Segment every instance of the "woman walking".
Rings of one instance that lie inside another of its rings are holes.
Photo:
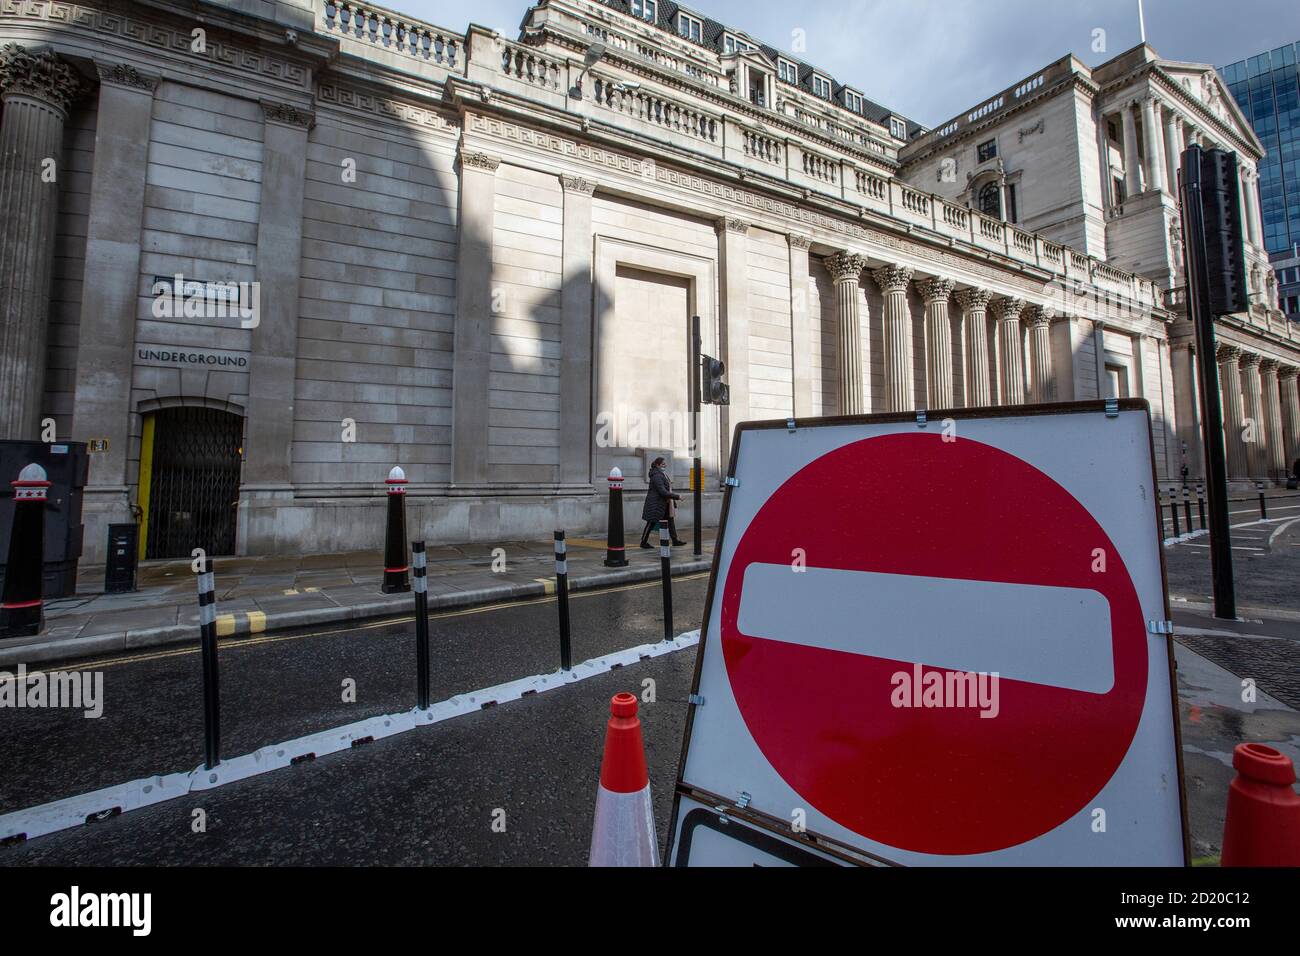
[[[673,546],[683,546],[685,542],[678,539],[675,523],[676,503],[681,500],[681,496],[673,493],[671,481],[666,472],[666,459],[659,457],[652,463],[649,479],[649,486],[644,504],[642,518],[646,522],[640,544],[641,549],[653,548],[648,539],[651,532],[661,520],[667,519]]]

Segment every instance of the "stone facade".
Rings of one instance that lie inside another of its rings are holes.
[[[682,487],[688,472],[689,317],[701,317],[704,351],[726,361],[733,404],[706,410],[700,427],[710,521],[733,427],[742,420],[1096,398],[1117,388],[1151,402],[1161,475],[1177,475],[1194,407],[1177,388],[1187,363],[1171,270],[1107,258],[1114,223],[1097,181],[1101,154],[1085,140],[1100,87],[1074,79],[1022,119],[977,118],[1032,127],[1018,180],[1016,158],[996,173],[999,186],[1020,182],[1021,224],[980,212],[931,170],[930,134],[891,114],[875,115],[840,86],[821,97],[803,66],[792,75],[763,48],[682,37],[614,2],[550,0],[529,10],[518,42],[477,27],[458,33],[372,6],[311,0],[208,2],[199,21],[178,8],[124,0],[45,4],[0,0],[1,207],[24,232],[0,238],[9,436],[31,438],[50,421],[60,439],[101,440],[85,501],[87,558],[102,556],[106,525],[147,509],[155,424],[169,409],[197,406],[243,419],[235,546],[240,553],[310,552],[376,546],[382,538],[383,481],[395,463],[407,472],[409,528],[433,541],[488,541],[604,527],[604,476],[616,465],[640,488],[650,459],[666,454]],[[1295,455],[1297,343],[1270,329],[1268,310],[1226,322],[1258,356],[1260,434],[1284,447],[1255,457],[1272,472]],[[177,275],[205,290],[199,313],[158,309]],[[1031,187],[1068,158],[1070,207]],[[628,494],[628,521],[639,518],[639,495]],[[53,157],[57,179],[44,183],[39,170]],[[225,309],[226,290],[253,312]]]

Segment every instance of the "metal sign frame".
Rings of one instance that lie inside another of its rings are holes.
[[[781,834],[787,838],[822,853],[829,852],[860,865],[905,865],[816,832],[794,833],[786,821],[686,783],[684,775],[691,744],[704,661],[710,647],[708,630],[718,592],[719,566],[724,549],[735,475],[744,432],[850,425],[937,424],[947,419],[962,421],[1135,411],[1145,413],[1152,490],[1158,487],[1149,404],[1145,399],[1128,398],[1014,406],[931,410],[867,415],[743,422],[734,429],[724,495],[709,580],[676,780],[664,865],[673,866],[681,800],[684,796]],[[1175,661],[1172,634],[1165,637],[1179,805],[1183,866],[1190,866],[1191,854]],[[1158,549],[1164,620],[1171,620],[1160,511],[1153,495],[1150,508],[1151,529]]]

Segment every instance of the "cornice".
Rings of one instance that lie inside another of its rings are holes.
[[[1248,142],[1235,130],[1229,127],[1197,98],[1193,96],[1175,79],[1157,64],[1148,64],[1148,71],[1153,79],[1158,80],[1162,86],[1165,95],[1177,99],[1185,111],[1194,113],[1224,139],[1229,140],[1247,152],[1257,164],[1264,155],[1255,145]]]

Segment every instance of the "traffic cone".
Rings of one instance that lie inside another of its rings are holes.
[[[651,867],[659,865],[658,846],[640,722],[637,716],[637,698],[629,693],[620,693],[612,698],[600,780],[598,790],[589,865],[593,867]]]
[[[1220,865],[1225,867],[1260,866],[1300,866],[1300,798],[1293,789],[1296,775],[1291,759],[1278,751],[1261,743],[1238,744],[1234,750],[1233,765],[1238,772],[1229,789]]]

